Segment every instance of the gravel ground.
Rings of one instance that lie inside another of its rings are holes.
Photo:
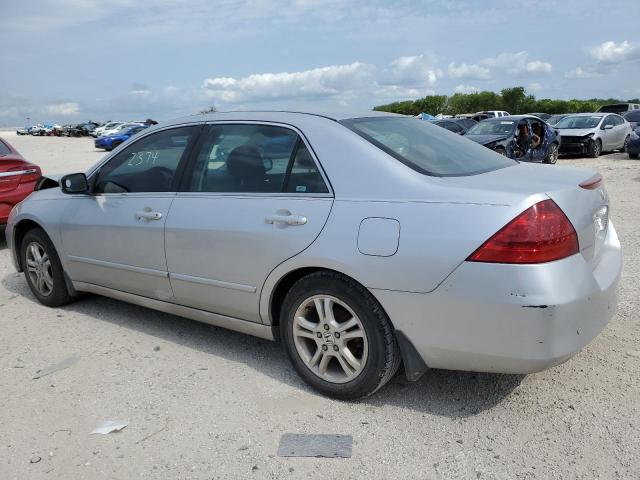
[[[310,478],[317,477],[354,478],[495,479],[640,478],[640,302],[637,279],[640,273],[640,162],[612,153],[597,159],[561,159],[558,163],[593,167],[604,175],[612,201],[612,215],[626,253],[618,313],[602,334],[572,360],[545,372],[526,376],[480,374],[432,370],[416,383],[409,383],[399,375],[373,397],[353,404],[329,400],[310,391],[291,369],[277,344],[100,297],[90,296],[55,311],[37,304],[23,277],[14,272],[3,240],[0,249],[0,479],[119,479]],[[94,150],[90,139],[21,137],[2,133],[25,157],[41,165],[46,174],[84,170],[103,154]],[[280,435],[288,432],[353,434],[353,456],[349,459],[283,458],[276,456]],[[120,432],[104,436],[88,434],[103,420],[127,420],[130,424]],[[35,380],[36,372],[75,356],[68,368]]]

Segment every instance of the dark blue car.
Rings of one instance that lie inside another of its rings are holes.
[[[631,133],[629,140],[626,147],[627,152],[630,159],[638,159],[640,154],[640,125]]]
[[[147,125],[138,125],[140,126],[135,126],[124,129],[114,134],[106,136],[96,138],[94,142],[95,147],[111,151],[134,135],[147,127]]]
[[[510,158],[522,161],[556,164],[557,160],[560,142],[560,138],[556,130],[538,117],[527,115],[513,115],[486,119],[475,125],[466,132],[465,137]]]

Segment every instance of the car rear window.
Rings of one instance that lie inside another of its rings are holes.
[[[0,142],[0,157],[8,155],[10,153],[11,153],[8,147],[1,141]]]
[[[511,166],[517,163],[474,142],[438,126],[412,118],[378,117],[367,117],[340,121],[341,123],[371,143],[406,165],[423,174],[435,176],[465,176],[483,173]]]

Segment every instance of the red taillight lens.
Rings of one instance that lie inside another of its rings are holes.
[[[489,239],[469,257],[466,261],[495,263],[518,264],[534,264],[554,261],[570,256],[579,252],[579,246],[576,232],[572,224],[556,203],[549,199],[537,203],[519,215]]]
[[[16,171],[15,172],[20,174],[19,183],[21,184],[33,182],[39,179],[41,175],[41,172],[39,167],[32,165],[30,166],[23,166],[13,167],[8,170],[10,172]]]

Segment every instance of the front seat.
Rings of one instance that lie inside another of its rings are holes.
[[[235,148],[229,155],[227,161],[227,172],[234,178],[238,191],[255,192],[265,191],[267,187],[266,170],[262,156],[257,148],[252,146],[243,145]]]

